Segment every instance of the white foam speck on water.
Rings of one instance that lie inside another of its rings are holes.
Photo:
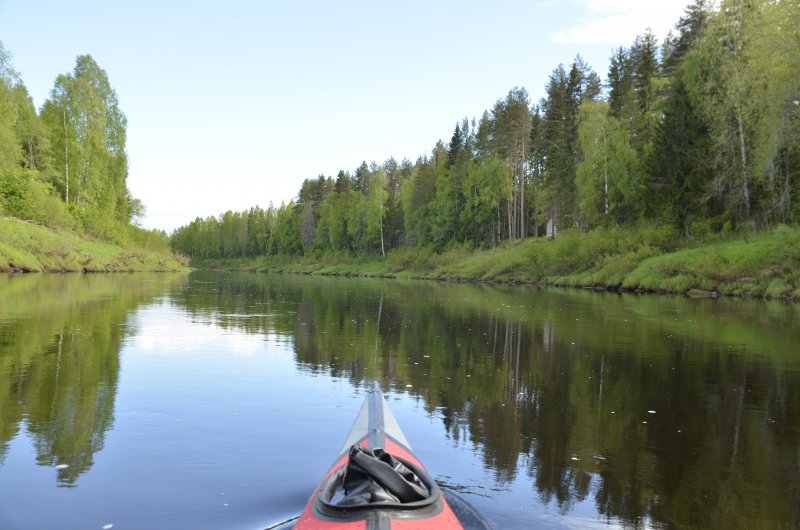
[[[654,410],[648,410],[647,412],[651,414],[656,414],[656,411]]]
[[[60,465],[56,465],[55,468],[57,470],[61,470],[69,468],[69,465],[67,464],[58,464]]]
[[[411,388],[412,386],[411,384],[407,384],[406,387],[407,388]]]
[[[102,525],[102,530],[108,530],[112,529],[114,525],[112,524],[107,524],[103,526]]]

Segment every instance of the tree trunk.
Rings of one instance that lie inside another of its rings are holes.
[[[524,239],[526,236],[525,209],[525,204],[524,200],[526,179],[525,156],[525,144],[523,136],[522,151],[521,183],[520,214],[520,238]]]
[[[606,141],[606,132],[604,128],[603,135],[603,140],[604,162],[604,189],[605,199],[604,210],[605,216],[608,216],[609,210],[608,187],[608,177]]]
[[[734,73],[735,77],[735,95],[736,99],[735,104],[736,118],[738,127],[740,152],[742,167],[742,188],[745,210],[745,219],[749,221],[750,211],[750,202],[748,181],[747,174],[747,163],[741,104],[741,84],[738,63],[737,36],[734,32],[733,39]]]
[[[745,219],[749,219],[750,213],[750,200],[747,173],[747,164],[743,124],[741,113],[741,110],[737,108],[737,118],[739,134],[739,143],[742,166],[742,188],[745,210]]]
[[[496,239],[493,233],[492,248],[496,247],[496,243],[499,244],[501,236],[500,223],[500,205],[498,200],[496,207],[497,222],[496,233]]]
[[[77,192],[75,201],[76,205],[80,204],[81,198],[82,184],[83,176],[82,178],[83,172],[83,157],[80,157],[78,163],[77,187]]]
[[[516,196],[517,186],[516,179],[512,178],[511,181],[511,200],[506,203],[506,211],[508,215],[508,240],[511,241],[514,237],[514,217],[513,206],[517,206],[517,200]]]
[[[34,145],[34,137],[31,135],[28,141],[29,161],[29,169],[36,169],[36,163]]]
[[[384,239],[382,221],[381,219],[380,227],[381,247],[382,255],[385,260],[386,257],[384,243]]]
[[[538,212],[536,192],[536,186],[534,183],[533,190],[533,206],[534,228],[534,237],[538,237]]]
[[[791,218],[791,186],[790,165],[788,161],[788,149],[785,149],[783,153],[784,169],[785,173],[784,192],[784,199],[785,197],[783,208],[785,213],[784,216],[784,221],[788,223]]]
[[[66,108],[64,108],[63,113],[64,138],[65,148],[65,202],[68,206],[69,202],[69,164],[68,141],[68,134],[66,116]]]

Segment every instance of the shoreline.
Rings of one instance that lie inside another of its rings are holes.
[[[349,277],[430,280],[463,283],[575,288],[603,292],[673,295],[694,298],[722,298],[761,299],[800,302],[800,226],[782,226],[757,234],[736,234],[713,237],[700,242],[679,243],[664,237],[654,237],[643,230],[599,229],[586,233],[573,231],[553,240],[538,238],[503,243],[494,249],[453,248],[438,252],[430,249],[402,247],[390,251],[387,257],[319,254],[300,256],[275,255],[221,259],[196,260],[187,266],[187,261],[164,250],[134,245],[123,246],[87,238],[70,231],[42,226],[12,218],[0,218],[0,273],[14,274],[35,272],[50,273],[178,272],[192,269]]]
[[[202,270],[210,272],[239,272],[269,274],[283,274],[301,276],[312,276],[354,278],[395,280],[400,279],[446,283],[457,283],[477,285],[512,286],[566,289],[572,289],[605,293],[648,295],[675,296],[697,299],[719,299],[724,298],[748,300],[763,300],[780,301],[789,303],[800,302],[800,297],[793,298],[789,297],[773,298],[747,294],[739,295],[694,289],[684,292],[661,290],[653,290],[638,288],[610,287],[599,285],[567,285],[538,281],[504,280],[485,280],[397,275],[393,274],[381,275],[362,275],[345,273],[325,272],[302,272],[279,270],[234,269],[218,268],[200,268],[195,270]]]
[[[109,242],[90,239],[66,230],[47,227],[12,218],[0,218],[0,273],[16,274],[33,273],[78,273],[149,272],[174,272],[190,270],[172,255],[156,249],[132,244],[123,246]]]
[[[800,301],[800,227],[780,227],[754,235],[736,235],[666,248],[653,247],[648,241],[638,245],[617,245],[609,239],[604,239],[605,248],[592,233],[574,234],[561,240],[534,239],[502,245],[492,250],[449,250],[439,253],[423,249],[395,248],[386,258],[342,256],[265,256],[248,258],[196,260],[191,266],[206,270],[284,273],[307,275],[431,280],[470,283],[570,287],[596,291],[676,295],[694,298],[731,298]],[[609,234],[599,233],[601,240]]]

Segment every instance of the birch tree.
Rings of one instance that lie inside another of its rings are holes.
[[[117,97],[109,82],[106,72],[88,55],[77,57],[73,72],[58,76],[49,98],[43,106],[41,115],[52,143],[50,155],[54,172],[54,185],[63,195],[65,202],[72,205],[85,216],[98,217],[106,221],[117,220],[126,223],[130,221],[132,210],[132,199],[126,186],[127,172],[126,135],[127,119],[120,109]]]
[[[635,187],[632,180],[637,162],[636,153],[630,145],[630,137],[627,131],[617,119],[609,115],[609,104],[605,102],[586,101],[581,105],[579,114],[580,124],[578,129],[579,159],[576,169],[576,188],[579,214],[582,221],[592,225],[627,221],[634,207],[635,195]]]
[[[384,241],[383,221],[384,221],[385,206],[388,195],[387,189],[388,181],[384,168],[379,168],[373,177],[369,187],[369,211],[367,221],[367,227],[368,237],[371,239],[379,238],[382,257],[386,258],[386,251]]]

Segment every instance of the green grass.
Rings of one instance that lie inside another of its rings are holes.
[[[693,289],[716,291],[725,295],[751,296],[774,298],[798,298],[800,283],[800,229],[781,226],[771,232],[752,237],[735,236],[729,239],[650,258],[644,261],[624,279],[623,287],[662,291],[683,292]]]
[[[665,227],[601,228],[585,233],[570,229],[554,240],[532,238],[517,242],[505,242],[492,250],[474,250],[456,247],[440,253],[428,249],[402,248],[392,250],[386,258],[331,255],[297,257],[271,256],[254,259],[214,260],[196,263],[200,268],[350,276],[411,278],[482,282],[531,283],[562,286],[687,294],[698,296],[722,295],[800,300],[800,227],[780,226],[769,231],[749,236],[739,234],[725,237],[713,237],[701,242],[685,243],[674,230]]]
[[[123,272],[146,271],[177,271],[186,269],[173,256],[157,252],[138,246],[122,247],[114,244],[86,239],[66,230],[50,228],[11,218],[0,218],[0,271],[5,272]]]

